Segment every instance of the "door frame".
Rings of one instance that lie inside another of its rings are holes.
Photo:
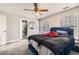
[[[21,18],[20,21],[20,40],[24,39],[22,37],[22,21],[24,21],[22,20],[27,21],[27,25],[28,23],[27,19],[25,18]],[[28,31],[28,26],[27,29]]]

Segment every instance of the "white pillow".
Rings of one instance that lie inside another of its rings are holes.
[[[68,32],[66,31],[60,30],[55,31],[58,32],[59,35],[68,35]]]

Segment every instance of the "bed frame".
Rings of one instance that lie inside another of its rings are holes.
[[[50,27],[50,32],[54,31],[55,32],[57,30],[67,31],[68,33],[68,35],[73,36],[73,29],[66,27],[52,27],[51,29]],[[39,53],[35,50],[33,46],[29,45],[29,49],[35,54],[33,55],[39,55]],[[64,52],[64,53],[68,53],[71,49],[66,50],[68,49],[66,48]],[[71,48],[69,47],[71,47],[72,49],[73,45],[72,46],[68,45],[67,47]]]

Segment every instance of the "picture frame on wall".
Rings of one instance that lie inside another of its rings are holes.
[[[29,23],[29,29],[32,29],[32,31],[35,27],[35,22],[31,21]]]

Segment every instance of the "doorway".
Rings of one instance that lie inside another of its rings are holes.
[[[20,26],[21,26],[20,30],[21,29],[20,33],[21,37],[20,35],[21,39],[27,39],[27,35],[28,29],[27,31],[28,27],[27,24],[28,26],[27,22],[28,24],[27,20],[22,19],[21,22]]]
[[[22,31],[22,39],[26,39],[27,37],[27,30],[28,32],[27,27],[27,20],[22,20],[22,28],[21,26],[22,30],[21,33]]]

